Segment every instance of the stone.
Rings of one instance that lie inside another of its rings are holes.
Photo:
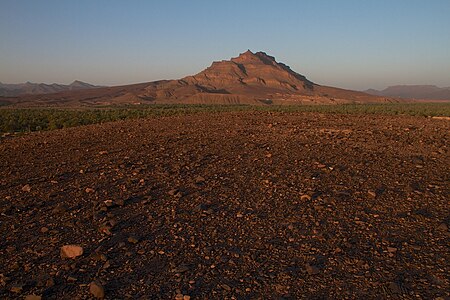
[[[137,239],[134,237],[128,237],[128,239],[127,239],[129,243],[136,244],[138,243],[138,239]]]
[[[41,300],[42,298],[42,297],[37,295],[31,294],[32,295],[27,295],[25,298],[25,300]]]
[[[315,266],[314,265],[306,264],[305,268],[306,268],[307,273],[310,275],[315,275],[319,273],[319,269]]]
[[[389,288],[392,293],[395,294],[401,294],[401,292],[402,292],[400,287],[397,283],[393,282],[390,282],[389,284]]]
[[[311,200],[312,197],[310,195],[304,194],[300,196],[300,198],[302,201],[306,201]]]
[[[113,201],[111,200],[105,200],[104,202],[107,207],[110,207],[114,205]]]
[[[169,195],[171,196],[175,196],[178,192],[180,190],[176,189],[173,189],[169,191],[168,194]]]
[[[201,176],[197,176],[195,179],[195,183],[197,184],[201,184],[205,182],[205,178]]]
[[[16,285],[17,286],[12,286],[10,289],[11,292],[16,293],[21,293],[23,288],[22,286]]]
[[[393,247],[387,247],[387,251],[390,253],[395,253],[397,250],[397,248]]]
[[[114,204],[118,205],[119,206],[124,206],[125,203],[124,200],[120,199],[115,201],[114,200]]]
[[[437,228],[439,230],[444,231],[448,231],[448,227],[445,223],[441,223]]]
[[[75,245],[66,245],[61,247],[61,251],[60,252],[61,258],[75,258],[82,255],[83,253],[83,249],[81,246]]]
[[[102,299],[105,297],[105,294],[103,286],[99,283],[95,281],[94,281],[89,284],[89,291],[95,298]]]
[[[30,192],[31,190],[31,186],[28,184],[27,184],[22,187],[22,191],[26,192]]]
[[[86,188],[85,191],[87,193],[91,193],[95,192],[95,190],[91,188]]]
[[[376,193],[373,191],[368,191],[368,196],[370,196],[372,198],[376,198]]]

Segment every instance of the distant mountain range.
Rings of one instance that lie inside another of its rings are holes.
[[[7,97],[13,97],[21,95],[30,95],[47,94],[60,92],[64,91],[68,91],[88,89],[97,88],[97,86],[87,83],[80,81],[76,80],[68,85],[59,84],[53,83],[54,84],[37,83],[33,83],[29,82],[16,84],[5,84],[0,82],[0,96]]]
[[[395,97],[411,99],[428,100],[450,100],[450,87],[441,88],[434,85],[398,85],[394,86],[391,86],[383,90],[379,90],[371,89],[365,91],[366,93],[379,96],[390,97]]]

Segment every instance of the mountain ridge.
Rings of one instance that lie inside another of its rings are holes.
[[[394,85],[386,88],[382,90],[370,89],[363,91],[373,95],[389,97],[394,97],[410,99],[431,100],[450,100],[450,87],[439,87],[435,85]]]
[[[49,84],[43,83],[33,83],[29,81],[24,83],[8,84],[0,82],[0,96],[7,97],[14,97],[29,94],[33,95],[44,94],[48,94],[60,92],[65,91],[96,88],[99,87],[79,80],[74,80],[73,82],[67,85],[63,84],[53,83]]]

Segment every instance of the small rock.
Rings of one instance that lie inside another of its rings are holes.
[[[272,154],[270,153],[268,153],[264,156],[267,158],[271,158],[272,156]]]
[[[311,200],[312,197],[310,195],[304,194],[300,196],[300,198],[302,201],[306,201]]]
[[[89,291],[95,298],[102,299],[104,298],[105,294],[103,286],[99,283],[95,281],[94,281],[89,284]]]
[[[315,266],[314,265],[306,264],[306,271],[307,271],[309,275],[315,275],[319,273],[319,269]]]
[[[95,192],[95,190],[91,188],[86,188],[85,191],[87,193],[91,193]]]
[[[395,253],[397,250],[397,248],[393,247],[387,247],[387,251],[390,253]]]
[[[99,151],[99,154],[102,155],[108,154],[108,151],[104,151],[106,150],[102,151]]]
[[[448,227],[445,223],[441,223],[437,228],[439,230],[444,231],[448,231]]]
[[[317,168],[321,168],[321,169],[326,167],[327,166],[323,164],[319,164],[318,163]]]
[[[32,295],[27,295],[25,298],[25,300],[41,300],[42,298],[42,297],[37,295],[31,294]]]
[[[368,195],[372,198],[376,198],[376,193],[373,191],[368,191]]]
[[[171,271],[174,273],[183,273],[189,270],[190,269],[189,266],[185,265],[181,265]]]
[[[23,287],[18,285],[16,286],[12,286],[10,290],[11,292],[16,293],[21,293],[23,288]]]
[[[112,235],[111,230],[112,228],[109,226],[105,225],[101,225],[99,228],[99,232],[100,232],[107,235]]]
[[[114,205],[113,201],[111,200],[105,200],[104,202],[107,207],[110,207]]]
[[[183,197],[185,194],[184,192],[178,189],[173,189],[168,192],[169,195],[174,197],[179,198]]]
[[[115,200],[114,203],[115,204],[119,206],[124,206],[125,203],[124,200],[120,199],[119,200]]]
[[[168,194],[168,195],[173,196],[174,196],[180,191],[177,189],[173,189],[169,191]]]
[[[30,192],[31,190],[31,188],[29,184],[27,184],[22,187],[22,191],[26,192]]]
[[[83,253],[83,248],[77,245],[66,245],[61,247],[61,251],[60,252],[61,258],[75,258],[82,255]]]
[[[389,283],[389,287],[390,291],[394,294],[400,294],[402,292],[400,286],[394,282],[390,282],[392,283]]]
[[[243,216],[243,214],[241,213],[237,213],[236,217],[237,215],[237,218],[242,218]]]
[[[130,237],[127,239],[129,243],[136,244],[138,243],[138,239],[137,239],[134,237]]]
[[[47,288],[52,287],[55,285],[55,282],[53,278],[50,278],[46,280],[45,285]]]
[[[46,227],[42,227],[40,230],[41,233],[45,233],[49,231],[50,230]]]
[[[58,203],[60,204],[57,204],[55,208],[51,211],[53,212],[51,213],[58,214],[66,212],[67,208],[66,207],[63,203]]]
[[[195,183],[199,185],[200,184],[204,183],[205,182],[205,178],[204,178],[201,176],[197,176],[195,179]]]

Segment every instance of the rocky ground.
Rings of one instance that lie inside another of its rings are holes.
[[[421,117],[387,116],[326,115],[314,113],[243,113],[201,114],[119,122],[38,133],[2,140],[0,146],[0,299],[88,299],[94,297],[112,299],[390,299],[449,299],[450,250],[449,175],[449,121]]]

